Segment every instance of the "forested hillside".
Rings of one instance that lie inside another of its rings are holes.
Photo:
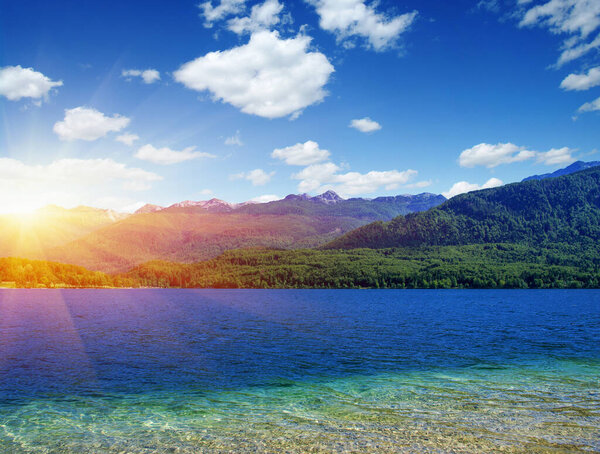
[[[482,190],[456,196],[439,206],[424,212],[400,216],[389,222],[376,222],[357,229],[329,243],[326,248],[385,248],[401,246],[456,245],[490,243],[508,243],[538,245],[566,242],[590,245],[600,240],[600,168],[594,168],[566,176],[511,184],[496,188]]]

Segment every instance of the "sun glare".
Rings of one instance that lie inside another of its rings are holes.
[[[12,215],[21,216],[34,215],[39,210],[48,204],[48,197],[43,195],[35,196],[28,194],[27,195],[21,194],[21,197],[16,197],[11,201],[7,201],[0,205],[0,215]],[[52,202],[56,204],[58,202]]]
[[[42,206],[31,204],[13,204],[11,205],[5,205],[0,208],[0,214],[9,215],[14,215],[20,218],[34,217],[37,210]]]

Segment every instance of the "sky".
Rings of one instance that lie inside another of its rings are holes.
[[[204,200],[216,197],[231,202],[275,200],[291,193],[317,194],[332,189],[345,198],[432,192],[450,197],[462,192],[519,181],[529,175],[554,171],[578,160],[600,160],[600,2],[596,0],[459,0],[455,1],[343,0],[220,0],[72,1],[0,0],[0,212],[27,211],[50,203],[72,208],[81,204],[130,212],[147,202],[164,206],[184,200]]]

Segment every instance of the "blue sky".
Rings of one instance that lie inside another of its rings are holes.
[[[201,200],[216,197],[235,202],[261,197],[265,200],[305,191],[314,194],[331,188],[346,197],[428,192],[451,194],[517,181],[531,174],[551,171],[575,160],[595,160],[600,136],[600,2],[593,0],[428,1],[282,0],[144,1],[0,1],[0,211],[21,211],[52,202],[69,207],[79,204],[130,210],[146,202],[166,205],[186,199]]]

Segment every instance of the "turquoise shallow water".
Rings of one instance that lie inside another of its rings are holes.
[[[600,291],[127,291],[0,291],[0,449],[4,452],[432,452],[600,452]]]

